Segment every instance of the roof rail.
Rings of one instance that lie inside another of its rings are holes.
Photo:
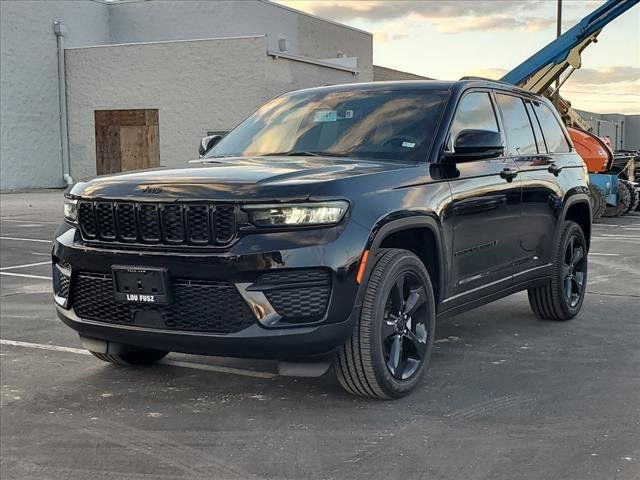
[[[514,85],[510,83],[502,81],[498,79],[493,79],[485,77],[477,76],[464,76],[459,79],[459,81],[470,80],[477,80],[486,81],[494,83],[506,85],[510,87],[514,87]]]

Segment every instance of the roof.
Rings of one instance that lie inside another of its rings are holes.
[[[494,80],[474,77],[475,78],[465,78],[455,81],[427,80],[407,80],[341,84],[310,88],[298,90],[295,92],[334,91],[341,91],[364,90],[370,91],[383,90],[439,90],[458,91],[472,86],[490,88],[497,88],[503,90],[507,90],[532,97],[539,97],[532,93],[510,84]]]

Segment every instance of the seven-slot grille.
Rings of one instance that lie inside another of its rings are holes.
[[[236,234],[236,207],[232,205],[223,205],[179,203],[141,203],[121,201],[80,201],[78,205],[78,220],[83,238],[88,241],[198,246],[219,246],[229,244]]]

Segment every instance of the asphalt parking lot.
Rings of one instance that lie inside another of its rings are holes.
[[[0,417],[1,479],[263,479],[636,479],[640,478],[640,214],[605,220],[594,226],[588,293],[581,316],[568,323],[538,322],[522,293],[438,324],[436,346],[427,379],[416,393],[394,403],[365,400],[346,395],[330,375],[312,380],[279,377],[270,363],[171,354],[162,364],[144,368],[123,368],[102,363],[82,350],[78,337],[55,317],[50,290],[49,244],[61,214],[61,191],[1,195],[1,284],[0,357],[2,396]]]

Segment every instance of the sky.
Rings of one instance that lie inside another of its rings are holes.
[[[373,50],[374,64],[397,69],[437,79],[457,79],[466,75],[478,75],[493,78],[499,78],[554,39],[556,34],[556,0],[354,0],[350,1],[326,0],[275,0],[282,4],[373,33]],[[640,114],[640,5],[636,5],[605,27],[598,37],[598,43],[590,45],[582,54],[582,68],[574,73],[561,90],[562,94],[575,108],[602,113]],[[563,32],[604,2],[591,0],[563,0]]]

